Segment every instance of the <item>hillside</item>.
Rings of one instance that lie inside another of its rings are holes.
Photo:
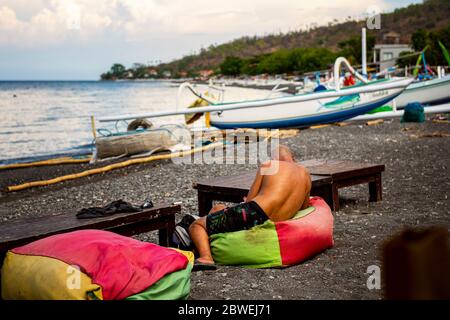
[[[305,31],[295,31],[288,33],[258,37],[243,37],[227,43],[203,49],[199,54],[186,56],[177,60],[159,65],[155,68],[159,75],[168,74],[172,76],[190,76],[198,74],[198,71],[207,69],[218,70],[220,64],[224,62],[226,57],[236,57],[244,59],[270,54],[283,49],[290,50],[296,48],[326,48],[336,53],[341,42],[360,36],[361,28],[366,25],[366,21],[348,21],[343,23],[330,23],[326,26],[321,26]],[[411,35],[420,28],[429,31],[440,30],[450,25],[450,0],[424,0],[423,4],[414,4],[407,7],[397,9],[391,13],[381,14],[381,30],[368,30],[368,37],[372,38],[377,42],[381,42],[384,34],[390,32],[395,32],[399,34],[401,43],[411,43]]]
[[[244,58],[273,52],[282,48],[288,49],[306,47],[325,47],[333,50],[338,48],[338,44],[352,36],[358,36],[362,27],[365,26],[365,21],[350,21],[344,23],[319,27],[309,31],[301,31],[278,35],[271,35],[264,37],[244,37],[225,44],[210,47],[199,54],[188,56],[160,66],[168,69],[175,73],[179,70],[205,69],[214,68],[220,64],[228,56],[234,56]],[[381,41],[383,34],[390,31],[398,32],[403,43],[410,43],[411,34],[418,29],[436,30],[447,25],[450,20],[450,1],[444,0],[425,0],[423,4],[417,4],[397,9],[393,13],[381,14],[381,30],[370,30],[370,34],[374,35],[377,41]]]

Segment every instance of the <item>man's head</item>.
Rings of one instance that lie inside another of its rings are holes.
[[[272,155],[273,153],[272,159],[275,160],[290,162],[295,162],[295,158],[293,154],[290,149],[287,146],[281,145],[277,147],[279,148],[274,149]]]

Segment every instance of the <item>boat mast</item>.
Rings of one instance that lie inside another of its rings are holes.
[[[366,28],[362,28],[362,35],[361,39],[362,43],[362,58],[361,56],[362,64],[362,75],[367,78],[367,53],[366,34]]]

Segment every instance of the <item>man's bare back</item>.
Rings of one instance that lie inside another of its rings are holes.
[[[272,160],[262,165],[258,172],[246,201],[255,201],[264,211],[272,221],[278,221],[287,220],[291,218],[300,210],[309,206],[309,196],[311,188],[311,181],[309,173],[304,167],[293,162]],[[272,168],[278,167],[274,174],[264,175],[261,172],[267,171],[269,166]]]

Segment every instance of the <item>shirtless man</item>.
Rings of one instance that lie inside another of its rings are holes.
[[[233,207],[228,208],[223,205],[217,205],[213,207],[208,215],[197,220],[190,225],[189,232],[192,240],[199,254],[196,264],[203,269],[215,269],[209,242],[209,236],[218,233],[231,232],[248,229],[263,223],[269,219],[273,221],[281,221],[291,219],[298,211],[309,207],[309,196],[311,188],[311,181],[309,173],[304,167],[296,163],[292,153],[286,146],[280,146],[277,155],[271,160],[261,165],[254,181],[244,202]],[[262,175],[263,170],[269,170],[277,165],[277,170],[270,175]]]

